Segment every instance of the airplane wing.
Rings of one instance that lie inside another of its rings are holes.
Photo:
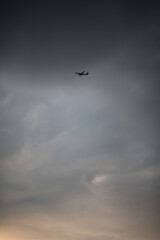
[[[81,71],[83,72],[75,72],[75,74],[81,75],[79,76],[85,75],[85,71]]]

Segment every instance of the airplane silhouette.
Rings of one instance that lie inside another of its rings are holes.
[[[86,72],[84,71],[80,72],[75,72],[75,74],[78,74],[80,76],[89,75],[89,72],[84,73]]]

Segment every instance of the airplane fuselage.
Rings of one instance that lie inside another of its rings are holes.
[[[86,72],[84,71],[82,72],[76,72],[74,73],[80,76],[90,75],[89,74],[89,72],[84,73]]]

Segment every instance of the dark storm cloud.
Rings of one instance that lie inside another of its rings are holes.
[[[75,84],[70,73],[82,69],[87,70],[100,61],[108,59],[131,40],[134,39],[134,35],[138,32],[143,32],[145,27],[151,24],[158,24],[156,20],[158,15],[157,5],[152,4],[149,13],[148,10],[149,5],[145,4],[128,4],[124,1],[118,1],[99,4],[94,0],[91,4],[88,2],[84,5],[78,2],[71,1],[67,3],[61,2],[62,3],[42,4],[44,3],[35,4],[28,2],[17,5],[12,3],[4,5],[4,22],[3,47],[2,64],[4,75],[9,74],[13,81],[19,79],[19,82],[23,82],[27,85],[32,82],[38,87],[41,82],[43,85],[55,83],[64,84],[67,82],[71,84]]]

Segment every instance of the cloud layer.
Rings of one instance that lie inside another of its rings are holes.
[[[36,18],[39,23],[41,13],[48,10],[39,5],[39,13],[35,14],[33,25],[25,22],[27,17],[22,18],[23,11],[19,13],[23,23],[18,23],[19,15],[11,15],[14,21],[5,25],[8,30],[4,35],[5,43],[3,61],[1,65],[0,100],[0,156],[1,162],[0,205],[2,237],[5,240],[17,239],[30,240],[70,239],[87,240],[93,239],[104,240],[112,240],[132,239],[143,240],[159,240],[159,203],[160,199],[159,188],[160,177],[159,154],[159,124],[160,120],[159,101],[159,64],[160,50],[159,45],[160,29],[155,17],[152,22],[144,15],[145,22],[139,20],[139,24],[132,22],[133,16],[129,17],[124,4],[110,4],[108,20],[103,9],[96,10],[97,5],[93,2],[93,8],[89,15],[95,26],[95,32],[89,19],[85,25],[72,13],[70,17],[66,12],[61,20],[55,12],[54,18],[59,20],[59,25],[47,24],[53,19],[50,12],[45,23],[41,23],[41,29],[37,28]],[[70,24],[72,19],[76,20],[79,28],[84,30],[86,38],[76,30],[77,34],[73,35],[73,30]],[[82,78],[73,74],[79,67],[90,72],[88,76]],[[66,35],[65,25],[73,37]],[[57,34],[54,41],[54,35],[51,31],[52,26]],[[59,10],[64,8],[58,4],[54,7]],[[121,22],[115,16],[116,12],[121,18]],[[93,17],[97,10],[99,18]],[[108,30],[100,37],[106,26]],[[89,26],[91,28],[90,33],[86,34]],[[87,19],[86,11],[83,19]],[[107,32],[111,37],[107,40]],[[41,42],[45,43],[43,50]],[[126,19],[122,19],[123,12]],[[36,44],[40,36],[41,41]],[[63,26],[62,32],[58,29]],[[26,15],[30,10],[25,10]],[[55,44],[50,44],[53,39]],[[93,35],[95,39],[91,42]],[[93,51],[96,46],[98,50]],[[107,22],[112,20],[112,24]]]

